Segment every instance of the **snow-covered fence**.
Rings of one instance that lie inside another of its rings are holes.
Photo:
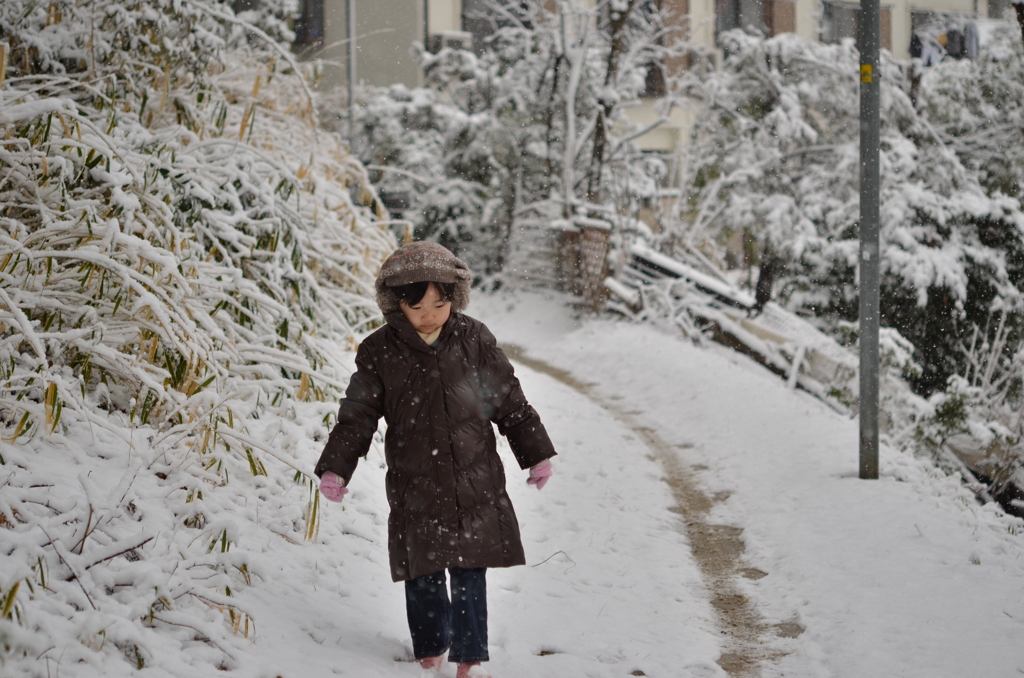
[[[763,309],[755,310],[755,298],[724,281],[656,251],[640,242],[630,248],[630,262],[617,279],[606,280],[605,287],[629,306],[633,315],[645,313],[669,319],[687,336],[698,342],[707,333],[715,340],[747,354],[787,380],[793,387],[798,385],[821,398],[835,403],[838,395],[847,390],[856,373],[856,360],[849,352],[804,320],[770,302]]]
[[[968,378],[954,378],[946,391],[926,401],[912,392],[905,379],[921,368],[913,361],[914,346],[890,327],[880,330],[881,396],[880,426],[889,444],[925,450],[946,473],[958,474],[982,502],[999,501],[1008,512],[1024,516],[1024,458],[1021,441],[1024,417],[1011,396],[1024,379],[1024,351],[1010,358],[1003,355],[1007,330],[1003,320],[992,344],[963,346],[972,368]],[[706,336],[753,358],[793,386],[801,387],[841,411],[857,414],[857,356],[798,316],[771,301],[758,311],[751,295],[688,264],[666,256],[640,243],[630,247],[630,264],[615,277],[606,278],[604,284],[611,294],[610,308],[635,319],[668,324],[699,344]],[[975,339],[988,333],[978,329]]]

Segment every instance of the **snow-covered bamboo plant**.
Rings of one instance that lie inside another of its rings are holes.
[[[378,264],[394,245],[364,170],[333,136],[317,129],[308,76],[277,38],[290,36],[271,10],[242,23],[225,5],[207,0],[106,0],[42,3],[10,0],[0,5],[0,40],[7,67],[0,72],[0,482],[0,661],[5,675],[30,675],[56,661],[98,664],[120,656],[139,666],[174,656],[191,642],[201,663],[229,666],[252,621],[231,599],[231,589],[253,580],[245,549],[230,548],[258,525],[230,520],[248,494],[291,517],[272,529],[295,542],[315,534],[319,498],[298,442],[318,432],[294,421],[296,404],[310,402],[326,422],[346,378],[344,352],[379,319],[371,293]],[[305,486],[309,501],[284,496],[297,483]],[[274,435],[266,434],[261,418],[277,421]]]

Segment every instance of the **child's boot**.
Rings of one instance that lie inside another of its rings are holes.
[[[491,678],[490,674],[477,663],[459,663],[457,671],[456,678]]]

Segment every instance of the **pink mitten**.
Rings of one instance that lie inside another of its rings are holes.
[[[542,489],[554,472],[550,460],[546,460],[529,469],[529,477],[526,483],[536,486],[538,490]]]
[[[340,476],[332,472],[328,471],[322,475],[320,482],[320,491],[323,496],[329,500],[335,502],[341,502],[349,490],[348,490]]]

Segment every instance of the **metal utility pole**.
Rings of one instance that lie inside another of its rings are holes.
[[[348,136],[350,153],[354,151],[354,102],[357,71],[356,14],[356,0],[346,0],[346,19],[348,50],[347,68],[348,72]]]
[[[880,24],[879,0],[861,0],[859,36],[860,58],[860,243],[859,297],[860,353],[860,441],[859,476],[863,479],[877,479],[879,450],[879,361],[880,283],[879,249],[880,193],[879,150],[879,58]]]

